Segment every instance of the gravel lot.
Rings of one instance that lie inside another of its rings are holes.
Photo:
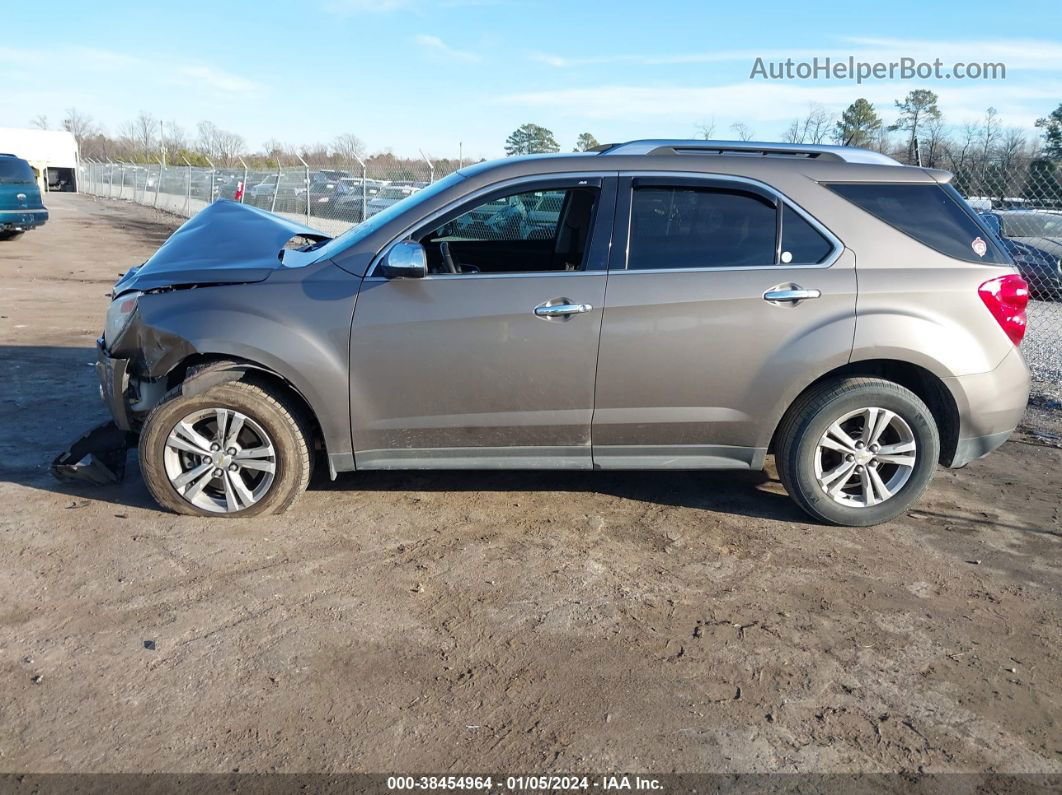
[[[1027,333],[1022,345],[1023,352],[1035,379],[1042,382],[1047,386],[1062,384],[1062,302],[1031,301],[1028,312],[1029,322]]]
[[[712,473],[355,473],[314,485],[290,515],[253,520],[209,521],[161,513],[151,502],[135,469],[122,486],[94,488],[58,485],[46,472],[47,462],[102,415],[90,365],[109,287],[119,272],[149,255],[176,223],[145,208],[73,195],[52,195],[49,225],[0,248],[0,419],[0,772],[133,771],[655,771],[977,771],[1062,773],[1062,556],[1062,443],[1057,414],[1044,405],[1030,413],[1026,431],[987,459],[940,475],[919,508],[891,525],[863,531],[813,526],[790,504],[773,475]]]

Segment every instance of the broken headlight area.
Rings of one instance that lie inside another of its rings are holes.
[[[112,349],[131,320],[137,308],[137,303],[141,293],[136,292],[122,294],[113,299],[107,310],[104,333],[105,344]]]

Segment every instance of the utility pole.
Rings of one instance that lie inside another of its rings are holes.
[[[166,154],[164,132],[164,122],[160,119],[159,123],[160,127],[160,140],[161,162],[162,167],[165,168]]]

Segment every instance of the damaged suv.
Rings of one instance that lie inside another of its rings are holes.
[[[926,489],[937,465],[959,467],[1004,443],[1024,413],[1030,380],[1018,346],[1024,330],[1027,287],[993,236],[938,170],[901,166],[883,155],[845,147],[663,140],[612,145],[591,153],[515,158],[465,168],[391,206],[336,239],[258,209],[219,200],[186,223],[142,266],[129,270],[116,285],[98,351],[102,391],[122,440],[137,438],[143,478],[158,503],[179,513],[235,517],[283,511],[303,493],[316,462],[330,471],[392,469],[761,469],[772,453],[783,485],[802,508],[819,521],[856,526],[875,525],[903,513]],[[75,476],[91,457],[71,456],[64,473]]]

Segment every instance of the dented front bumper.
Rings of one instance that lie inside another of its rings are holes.
[[[101,338],[97,343],[97,357],[96,370],[99,381],[101,398],[111,414],[111,420],[87,432],[52,461],[51,472],[57,479],[102,485],[120,482],[124,477],[126,456],[129,447],[135,444],[136,436],[132,429],[127,397],[130,382],[129,359],[110,357]]]
[[[126,396],[129,385],[129,359],[111,357],[105,349],[103,338],[97,340],[97,357],[96,370],[99,381],[101,398],[108,409],[117,427],[123,431],[131,431],[131,424]]]

